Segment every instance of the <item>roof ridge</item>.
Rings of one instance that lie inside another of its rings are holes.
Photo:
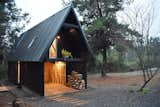
[[[68,6],[67,6],[60,10],[50,16],[49,16],[38,23],[32,27],[25,31],[21,34],[20,34],[21,36],[24,32],[25,33],[30,30],[42,23],[52,17],[59,13],[68,8],[72,8],[72,6],[70,5]]]

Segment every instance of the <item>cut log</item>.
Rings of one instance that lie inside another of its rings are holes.
[[[82,74],[77,73],[79,72],[73,71],[72,70],[71,75],[67,75],[67,79],[68,83],[67,81],[67,86],[70,87],[81,90],[81,89],[85,89],[85,82],[83,78]]]

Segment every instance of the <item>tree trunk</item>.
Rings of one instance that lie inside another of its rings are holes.
[[[155,78],[153,77],[158,73],[159,69],[158,67],[156,71],[155,69],[155,72],[150,76],[152,77],[150,77],[145,81],[144,82],[142,86],[140,87],[139,91],[143,91],[143,90],[148,83],[153,79],[151,78]],[[146,75],[145,73],[144,75]]]
[[[101,75],[103,77],[107,76],[106,75],[106,73],[104,69],[104,64],[102,64]]]
[[[106,47],[104,47],[102,52],[103,60],[101,67],[102,68],[101,71],[101,76],[104,77],[106,76],[106,68],[105,70],[106,59],[107,55],[106,57]],[[99,3],[99,0],[96,0],[97,7],[99,15],[99,17],[103,17],[102,11]]]
[[[102,11],[100,5],[99,6],[99,2],[100,1],[96,0],[97,4],[98,11],[99,13],[99,17],[103,17]]]
[[[106,52],[106,48],[104,48],[102,52],[103,58],[103,60],[101,72],[101,76],[104,77],[106,76],[106,69],[105,68],[107,60],[105,59],[107,59]]]

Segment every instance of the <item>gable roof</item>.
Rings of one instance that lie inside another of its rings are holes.
[[[62,25],[70,12],[73,11],[74,11],[72,6],[69,6],[65,8],[52,16],[43,21],[29,30],[23,33],[20,37],[17,43],[10,53],[9,57],[9,61],[36,61],[43,61],[47,52],[49,48],[49,47],[57,34],[62,26]],[[81,27],[80,28],[81,32],[87,48],[89,49],[86,38],[83,33]],[[79,27],[80,25],[80,24],[77,18],[78,17],[76,17]]]

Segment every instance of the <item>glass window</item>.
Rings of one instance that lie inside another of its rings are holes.
[[[57,39],[55,39],[52,43],[52,44],[49,50],[49,58],[56,58],[57,56]]]

